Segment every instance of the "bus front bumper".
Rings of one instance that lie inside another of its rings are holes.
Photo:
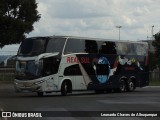
[[[14,85],[15,91],[18,92],[41,92],[42,90],[42,83],[45,82],[41,80],[41,81],[32,82],[28,81],[30,82],[26,81],[19,81],[15,80]]]

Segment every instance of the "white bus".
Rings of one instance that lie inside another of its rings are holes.
[[[37,92],[38,96],[42,96],[46,93],[57,92],[61,92],[62,95],[67,95],[67,93],[71,93],[72,91],[87,90],[94,90],[98,93],[111,90],[122,92],[129,91],[134,91],[136,87],[141,87],[149,85],[148,62],[148,44],[143,42],[116,41],[112,40],[89,38],[76,37],[66,36],[49,36],[47,37],[34,37],[23,40],[20,46],[19,50],[17,54],[16,67],[16,75],[14,83],[15,88],[16,92]]]

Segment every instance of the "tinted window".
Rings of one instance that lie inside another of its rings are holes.
[[[46,38],[39,38],[35,39],[27,39],[23,41],[20,47],[19,55],[37,55],[43,53],[45,50],[45,45],[47,41],[46,42]]]
[[[106,54],[117,54],[116,47],[116,46],[115,42],[105,41],[107,42],[98,42],[99,48],[99,53]]]
[[[147,52],[147,45],[146,45],[139,43],[135,43],[119,42],[103,41],[88,40],[82,39],[76,39],[70,38],[72,39],[68,39],[64,53],[64,54],[77,53],[94,53],[107,54],[111,54],[128,55],[145,55]]]
[[[53,52],[62,52],[64,45],[66,39],[62,38],[53,38],[49,39],[46,49],[47,54],[48,53]]]
[[[68,39],[65,49],[64,54],[77,53],[84,53],[85,51],[85,45],[84,40],[76,39]]]
[[[121,42],[123,43],[116,43],[117,49],[117,53],[121,55],[146,55],[147,51],[147,45],[142,44],[138,43],[125,43]]]
[[[141,44],[136,44],[135,49],[136,54],[139,55],[146,55],[147,53],[147,49],[148,49],[147,45]]]
[[[66,68],[65,67],[64,75],[71,75],[69,76],[76,75],[82,75],[81,71],[80,70],[79,65],[74,65],[70,66]]]
[[[44,53],[58,52],[62,52],[64,46],[65,40],[65,38],[51,38],[45,37],[43,38],[30,38],[23,41],[20,47],[19,53],[17,54],[22,55],[32,56],[37,55]]]
[[[98,46],[96,41],[92,40],[85,40],[85,51],[88,53],[98,53]]]
[[[92,40],[86,40],[82,39],[84,40],[78,39],[68,39],[64,53],[64,54],[77,53],[97,53],[98,51],[98,46],[96,41]]]

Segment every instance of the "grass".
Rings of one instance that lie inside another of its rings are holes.
[[[14,75],[12,74],[0,74],[0,82],[12,82],[14,79]]]
[[[160,80],[151,80],[149,86],[160,86]]]

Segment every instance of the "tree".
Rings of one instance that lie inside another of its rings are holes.
[[[39,21],[40,17],[40,15],[37,10],[37,5],[36,0],[0,0],[0,46],[1,48],[5,45],[19,43],[26,37],[26,33],[27,34],[33,30],[34,30],[33,23]]]
[[[155,55],[154,60],[155,58],[155,65],[156,63],[159,67],[160,65],[160,32],[158,32],[158,33],[154,35],[155,40],[152,42],[152,44],[155,48]]]

